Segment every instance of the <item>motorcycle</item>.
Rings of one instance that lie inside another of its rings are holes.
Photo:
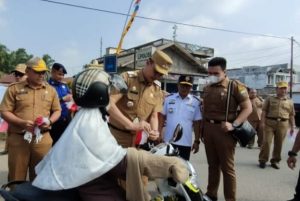
[[[44,190],[40,189],[36,187],[32,186],[30,182],[18,181],[14,181],[4,185],[0,189],[0,195],[7,201],[42,201],[81,201],[81,200],[76,188],[72,189],[56,191]],[[197,174],[192,164],[188,161],[182,159],[186,165],[189,171],[189,179],[184,183],[178,183],[171,179],[155,179],[154,181],[156,184],[159,195],[151,200],[156,201],[212,201],[203,194],[197,183]],[[147,143],[148,149],[151,153],[156,155],[175,156],[179,157],[179,151],[171,145],[182,137],[182,127],[178,124],[174,132],[173,137],[170,141],[165,143],[161,143],[155,146],[153,144]]]
[[[203,194],[197,183],[198,176],[192,164],[188,161],[182,159],[186,165],[189,171],[189,180],[184,183],[177,183],[171,179],[155,179],[156,186],[159,193],[159,198],[155,201],[173,200],[184,201],[212,201]],[[175,156],[179,157],[179,151],[172,146],[172,143],[177,142],[182,136],[182,131],[183,131],[182,127],[179,123],[175,129],[172,139],[168,142],[161,143],[155,146],[149,144],[150,150],[151,153],[156,155]]]

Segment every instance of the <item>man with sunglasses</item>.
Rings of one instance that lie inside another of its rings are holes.
[[[20,180],[26,180],[27,171],[29,168],[29,178],[32,182],[36,175],[34,169],[36,165],[48,152],[52,145],[52,140],[49,133],[50,128],[52,123],[58,119],[61,113],[61,109],[55,89],[45,81],[45,75],[48,70],[44,61],[38,57],[30,59],[26,64],[27,66],[26,72],[27,78],[23,81],[15,83],[9,86],[7,90],[0,106],[1,117],[9,123],[8,134],[8,164],[9,174],[8,179],[9,181]],[[40,132],[43,136],[39,142],[36,141],[36,130],[37,126],[40,130]],[[24,135],[30,133],[32,134],[32,140],[30,142],[26,141]],[[37,122],[38,117],[43,117],[44,121],[39,124]]]
[[[13,74],[15,78],[16,82],[18,82],[26,80],[27,76],[26,75],[26,64],[21,63],[16,66],[16,68],[10,73],[14,73]],[[8,142],[6,139],[5,146],[5,147],[3,151],[1,153],[0,151],[0,155],[6,155],[8,152]]]
[[[26,64],[20,63],[22,64],[18,64],[14,70],[11,72],[14,74],[16,82],[18,82],[26,80],[27,76],[26,75]]]
[[[146,65],[143,69],[135,71],[131,71],[123,73],[122,76],[128,87],[128,91],[126,95],[119,93],[110,95],[111,102],[109,112],[110,115],[109,126],[112,133],[120,145],[124,147],[130,147],[134,145],[136,131],[145,130],[149,135],[149,140],[155,140],[159,137],[158,126],[158,114],[162,109],[162,104],[163,94],[158,79],[167,74],[173,62],[169,56],[160,50],[156,50],[152,56],[146,61]]]

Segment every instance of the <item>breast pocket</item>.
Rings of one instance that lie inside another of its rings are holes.
[[[41,98],[44,109],[49,110],[51,108],[52,102],[52,97],[50,95],[46,94],[43,94]]]
[[[27,95],[28,94],[18,94],[16,97],[16,101],[17,105],[22,105],[24,107],[30,107],[32,105],[32,101],[30,99]]]
[[[185,118],[188,120],[192,121],[194,116],[195,111],[194,107],[193,107],[189,105],[188,104],[184,113]]]

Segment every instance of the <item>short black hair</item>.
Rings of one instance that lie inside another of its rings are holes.
[[[221,57],[216,57],[212,59],[208,62],[208,67],[220,66],[222,69],[223,70],[227,69],[226,68],[226,64],[227,62],[225,58]]]

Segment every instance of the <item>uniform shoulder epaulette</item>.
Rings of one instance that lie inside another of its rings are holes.
[[[236,79],[232,79],[232,81],[236,83],[238,85],[240,85],[247,88],[247,86],[242,82]]]
[[[7,86],[9,87],[13,86],[17,84],[18,84],[18,82],[15,82],[11,83]]]
[[[193,95],[194,98],[200,102],[200,98],[196,97],[198,96]]]
[[[168,97],[174,95],[173,93],[169,93],[169,94],[164,97]]]
[[[137,77],[138,76],[136,71],[127,71],[128,77],[132,78],[133,77]]]
[[[161,87],[161,82],[157,80],[154,80],[153,83],[158,86]]]

